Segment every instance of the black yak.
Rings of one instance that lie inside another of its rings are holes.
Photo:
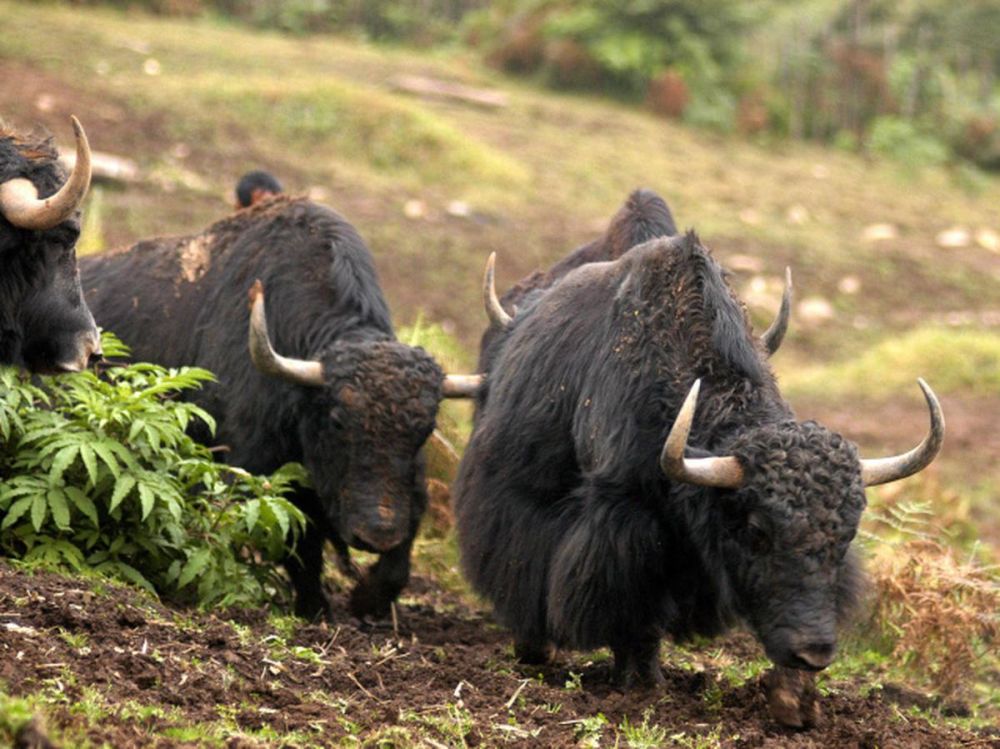
[[[658,646],[663,636],[715,635],[742,621],[757,635],[768,657],[780,667],[808,671],[822,669],[833,660],[839,625],[855,599],[861,575],[851,547],[865,503],[864,485],[896,480],[921,469],[934,458],[943,437],[943,418],[931,390],[921,383],[931,411],[931,433],[919,447],[902,457],[862,461],[853,443],[813,422],[798,422],[780,394],[761,343],[752,336],[744,308],[731,291],[720,268],[694,234],[647,242],[611,262],[590,263],[573,271],[516,316],[488,375],[489,398],[483,403],[453,489],[462,568],[475,589],[492,601],[498,621],[513,631],[516,655],[528,663],[547,659],[551,645],[582,649],[611,646],[616,677],[625,683],[661,683]],[[810,715],[782,715],[785,723],[809,722]]]
[[[494,355],[505,330],[509,327],[518,308],[528,305],[572,270],[588,263],[616,260],[632,248],[655,238],[676,236],[678,232],[671,212],[665,201],[656,193],[647,189],[635,189],[628,197],[612,218],[605,233],[599,238],[576,249],[545,272],[536,271],[519,281],[498,298],[493,287],[493,260],[488,262],[484,285],[486,308],[491,324],[483,334],[480,347],[479,372],[488,372]],[[761,337],[767,352],[771,355],[779,348],[787,329],[791,303],[791,273],[786,271],[786,284],[778,317]]]
[[[76,118],[72,118],[76,139],[77,162],[68,178],[49,138],[23,135],[0,124],[0,364],[20,366],[36,373],[78,372],[101,355],[99,334],[82,295],[77,269],[75,245],[80,232],[79,207],[90,184],[90,152],[85,133]]]
[[[421,446],[433,429],[440,398],[472,391],[476,382],[445,374],[424,350],[397,342],[370,253],[355,229],[337,213],[306,200],[277,197],[220,221],[197,235],[141,242],[129,250],[81,260],[85,293],[98,320],[133,347],[133,357],[169,366],[196,365],[212,370],[220,380],[193,397],[218,420],[217,442],[230,448],[226,460],[256,473],[269,473],[290,460],[303,462],[315,488],[298,490],[291,498],[312,521],[287,566],[296,592],[295,611],[302,616],[332,615],[320,578],[324,539],[330,539],[345,569],[351,570],[348,546],[379,553],[380,557],[350,594],[354,614],[383,616],[408,580],[410,548],[427,502]],[[245,295],[258,278],[267,294],[267,321],[262,286],[254,285],[251,316]]]

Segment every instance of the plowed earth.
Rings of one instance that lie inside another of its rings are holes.
[[[43,692],[59,706],[22,738],[21,746],[51,746],[46,735],[83,734],[97,746],[195,746],[184,725],[231,726],[226,746],[406,746],[404,735],[424,746],[492,746],[504,744],[529,747],[611,746],[622,722],[662,727],[658,745],[700,746],[699,738],[727,747],[939,748],[965,746],[1000,747],[1000,733],[972,733],[932,724],[906,711],[922,697],[892,686],[869,690],[859,683],[832,682],[823,701],[824,718],[816,729],[800,732],[779,727],[768,718],[759,675],[735,687],[717,668],[676,662],[665,652],[665,690],[624,693],[609,686],[610,662],[600,655],[557,654],[552,666],[525,668],[514,662],[507,636],[482,613],[423,578],[416,578],[397,609],[396,624],[359,622],[348,615],[344,593],[338,595],[339,625],[299,623],[278,630],[264,612],[243,610],[206,614],[168,608],[133,590],[44,573],[29,574],[0,561],[0,679],[14,696]],[[708,646],[718,663],[719,648],[738,663],[760,657],[751,637],[738,634]],[[84,705],[102,705],[105,712],[97,721]],[[295,732],[293,740],[273,738]],[[602,731],[598,714],[607,717]]]

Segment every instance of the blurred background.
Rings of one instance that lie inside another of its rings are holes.
[[[866,456],[909,449],[925,431],[927,415],[915,378],[924,376],[941,397],[949,429],[939,461],[915,479],[871,491],[865,533],[884,616],[895,616],[892,644],[845,667],[863,669],[891,653],[905,666],[918,642],[935,649],[915,678],[946,690],[956,688],[961,669],[976,670],[972,702],[1000,709],[1000,681],[995,649],[1000,494],[1000,0],[958,3],[939,0],[500,0],[138,0],[98,2],[0,2],[0,116],[18,127],[44,126],[70,146],[68,115],[81,118],[94,148],[110,156],[86,206],[80,253],[99,252],[154,235],[196,232],[233,210],[235,180],[251,168],[271,171],[291,193],[306,194],[341,211],[370,244],[401,335],[431,349],[450,370],[472,370],[483,326],[480,279],[485,257],[496,250],[499,290],[599,235],[632,188],[649,187],[667,199],[679,226],[695,228],[729,271],[757,326],[766,326],[778,308],[785,265],[793,270],[796,300],[789,337],[772,362],[800,418],[815,418],[855,441]],[[444,428],[460,447],[468,435],[468,412],[449,403]]]

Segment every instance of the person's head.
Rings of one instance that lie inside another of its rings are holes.
[[[261,200],[283,193],[283,187],[274,176],[265,171],[258,170],[249,172],[241,177],[236,186],[237,207],[245,208],[255,204]]]

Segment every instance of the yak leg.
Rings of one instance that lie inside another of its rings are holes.
[[[362,578],[362,569],[351,559],[348,545],[338,535],[334,534],[330,539],[336,553],[335,562],[340,573],[352,580],[356,581]]]
[[[614,660],[613,680],[625,689],[636,686],[645,687],[656,687],[663,686],[665,682],[659,660],[660,637],[653,635],[641,637],[624,645],[612,645]]]
[[[312,620],[324,617],[332,621],[333,617],[331,605],[322,587],[321,576],[323,557],[324,534],[310,522],[299,541],[295,556],[289,556],[284,563],[290,577],[295,593],[295,615]]]
[[[381,555],[376,563],[365,572],[350,595],[350,605],[352,613],[359,618],[370,616],[377,618],[383,618],[389,615],[391,605],[408,582],[410,570],[410,555],[412,544],[412,538],[407,540],[397,547]]]
[[[765,676],[764,683],[770,714],[778,722],[785,726],[797,728],[807,728],[815,726],[821,718],[821,711],[818,699],[818,692],[815,685],[815,673],[777,666]]]
[[[528,665],[543,665],[549,662],[552,655],[552,648],[550,644],[546,642],[538,642],[526,639],[515,639],[514,648],[514,652],[515,656],[520,663]]]

